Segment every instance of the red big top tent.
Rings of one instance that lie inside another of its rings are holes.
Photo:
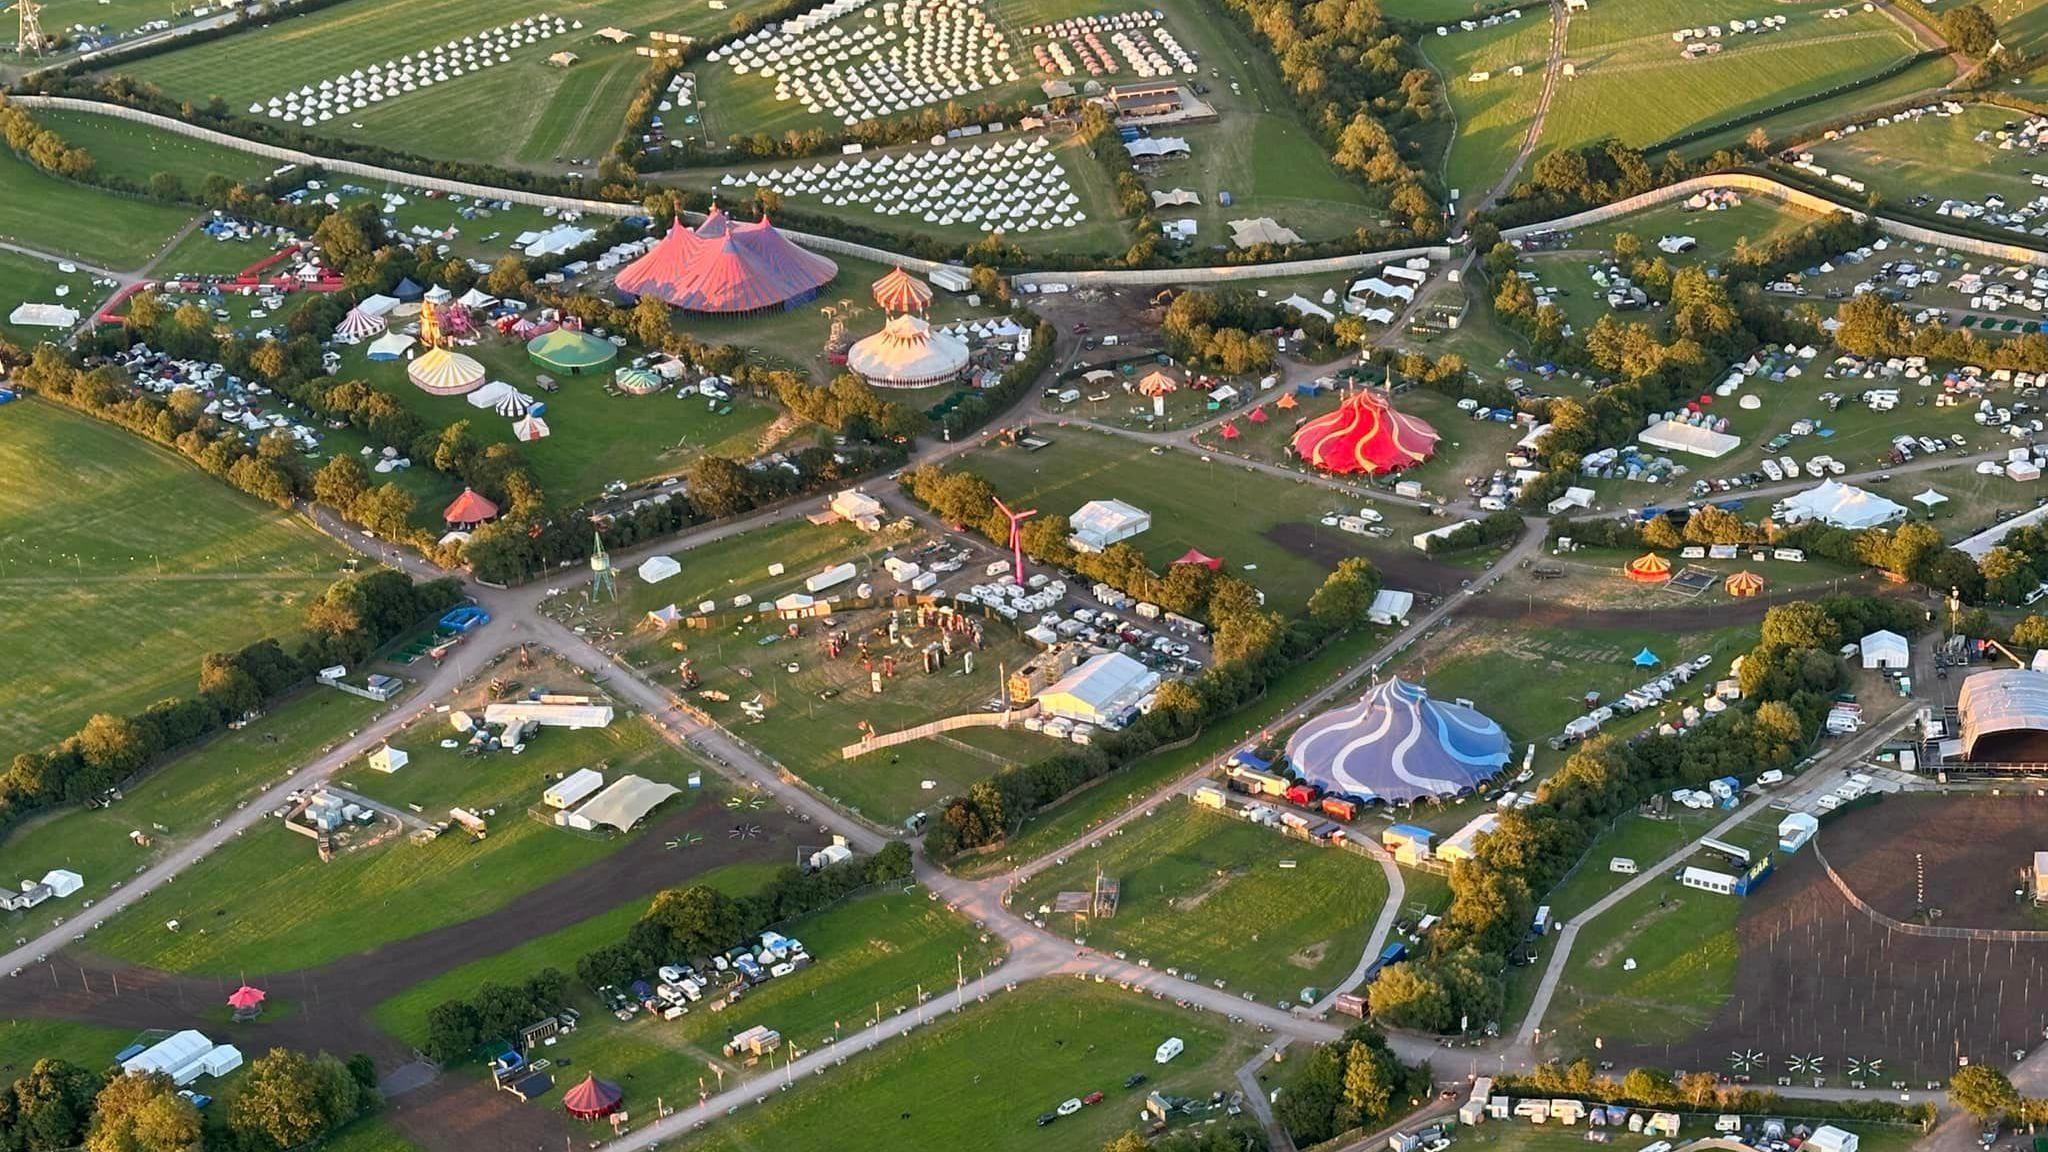
[[[496,517],[500,511],[496,505],[485,497],[466,487],[463,491],[444,511],[444,522],[454,527],[473,528]]]
[[[563,1100],[565,1108],[571,1115],[581,1119],[596,1119],[608,1115],[617,1110],[623,1095],[621,1089],[613,1084],[599,1080],[592,1074],[587,1074],[585,1080],[565,1093]]]
[[[678,221],[655,247],[621,271],[614,280],[616,290],[629,297],[652,295],[677,308],[697,313],[740,314],[789,307],[810,300],[839,274],[835,262],[799,248],[776,230],[766,217],[752,223],[735,222],[715,205],[702,225],[692,231]]]
[[[1303,460],[1318,468],[1339,474],[1358,473],[1377,475],[1407,468],[1431,458],[1439,436],[1430,425],[1419,419],[1397,413],[1377,391],[1363,390],[1348,394],[1336,410],[1305,423],[1295,434],[1291,446]]]
[[[1220,570],[1224,562],[1219,558],[1209,556],[1195,549],[1190,549],[1187,553],[1173,562],[1173,566],[1191,564],[1206,567],[1212,570]]]

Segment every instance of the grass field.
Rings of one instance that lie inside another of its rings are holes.
[[[1665,259],[1675,267],[1698,263],[1713,265],[1728,254],[1744,239],[1755,245],[1795,231],[1820,218],[1813,214],[1762,196],[1747,196],[1734,206],[1716,210],[1687,210],[1675,202],[1572,233],[1571,248],[1610,251],[1614,237],[1624,232],[1635,234],[1655,255],[1655,241],[1667,234],[1691,235],[1698,241],[1698,248]]]
[[[548,731],[517,759],[503,753],[479,766],[434,746],[440,734],[423,730],[399,741],[415,758],[402,772],[385,778],[359,765],[338,778],[389,804],[417,802],[436,818],[451,804],[496,811],[486,841],[451,834],[424,845],[399,838],[320,862],[309,841],[269,821],[108,922],[94,938],[93,949],[109,956],[173,970],[226,975],[302,969],[492,911],[532,888],[582,868],[624,846],[628,837],[593,838],[559,830],[525,815],[549,776],[606,761],[609,776],[629,771],[679,784],[686,768],[641,719],[621,717],[608,730]],[[671,808],[700,800],[692,795],[669,802]],[[177,934],[164,929],[171,918],[185,925]]]
[[[681,471],[698,454],[708,451],[750,458],[758,437],[775,416],[773,408],[737,397],[728,416],[717,416],[702,397],[680,398],[668,392],[648,396],[606,395],[613,364],[580,377],[557,376],[560,389],[552,394],[539,391],[534,379],[545,371],[528,357],[522,345],[490,334],[479,344],[462,350],[485,366],[490,378],[507,382],[546,404],[551,436],[521,445],[521,453],[552,502],[565,506],[593,498],[613,479],[636,481]],[[475,408],[460,396],[430,396],[407,379],[405,359],[380,363],[367,360],[367,345],[345,350],[340,374],[388,393],[436,427],[465,420],[482,443],[512,442],[512,420]]]
[[[1687,61],[1669,35],[1675,30],[1700,25],[1700,12],[1683,0],[1638,0],[1634,3],[1595,6],[1571,19],[1566,57],[1577,65],[1578,76],[1563,82],[1544,125],[1544,148],[1574,147],[1612,136],[1642,147],[1758,111],[1799,96],[1864,79],[1911,55],[1917,49],[1905,32],[1881,12],[1852,8],[1845,19],[1823,20],[1824,3],[1781,4],[1766,0],[1745,0],[1712,13],[1719,23],[1782,14],[1790,20],[1782,31],[1767,35],[1734,34],[1724,39],[1720,55]]]
[[[1644,1043],[1677,1041],[1702,1027],[1733,991],[1737,945],[1735,927],[1743,900],[1683,887],[1670,877],[1657,877],[1582,929],[1542,1027],[1546,1044],[1590,1049],[1598,1037],[1614,1037]]]
[[[599,159],[618,137],[631,91],[643,70],[630,45],[611,46],[594,37],[598,28],[613,24],[638,34],[660,29],[711,39],[764,0],[736,0],[726,12],[679,0],[637,6],[621,0],[582,0],[510,10],[483,0],[354,0],[344,4],[138,62],[121,71],[157,85],[173,97],[203,101],[219,94],[238,115],[255,103],[317,81],[541,13],[584,22],[585,28],[518,49],[507,63],[338,117],[320,131],[431,157],[589,171],[582,161]],[[548,66],[546,56],[565,49],[582,57],[568,69]]]
[[[94,809],[71,808],[15,828],[0,843],[0,877],[26,877],[63,866],[84,875],[90,895],[125,877],[204,829],[208,822],[293,771],[382,711],[378,704],[336,691],[320,689],[305,691],[258,720],[202,744],[149,774],[112,806]],[[140,829],[154,840],[147,848],[134,842],[128,833]]]
[[[950,989],[960,972],[974,978],[1000,956],[1000,945],[919,892],[890,891],[858,897],[827,910],[777,925],[777,930],[802,941],[815,962],[807,968],[750,990],[744,999],[718,1013],[699,1007],[674,1022],[643,1014],[623,1024],[604,1012],[595,997],[578,987],[574,1004],[586,1014],[583,1028],[549,1052],[560,1063],[580,1061],[642,1088],[705,1072],[703,1059],[717,1053],[727,1038],[759,1023],[781,1032],[787,1042],[806,1051],[866,1027],[878,1009],[887,1016],[915,1009],[920,985],[931,994]],[[638,901],[583,924],[420,986],[374,1010],[376,1020],[410,1042],[423,1037],[426,1010],[485,978],[516,982],[547,964],[572,973],[577,959],[592,947],[617,941],[645,907]],[[721,868],[699,880],[737,895],[758,886],[769,873],[763,866]],[[748,1074],[738,1063],[725,1061],[728,1077]],[[523,960],[520,968],[499,961]],[[565,946],[574,935],[577,951]],[[677,1086],[677,1102],[687,1099]]]
[[[342,551],[275,508],[264,506],[118,428],[30,400],[0,409],[0,424],[10,451],[0,457],[0,587],[13,607],[0,642],[0,664],[34,673],[8,676],[0,686],[0,746],[11,756],[73,731],[95,712],[130,713],[167,695],[194,691],[201,657],[273,635],[291,641],[306,603],[338,575]]]
[[[1304,987],[1328,990],[1355,967],[1388,893],[1384,875],[1374,861],[1345,851],[1321,849],[1176,798],[1145,819],[1031,878],[1012,896],[1013,911],[1042,918],[1051,930],[1086,939],[1098,951],[1121,950],[1161,968],[1171,965],[1268,1003],[1293,1000]],[[1120,882],[1116,915],[1100,919],[1048,911],[1061,891],[1090,892],[1098,874]]]
[[[1542,92],[1551,25],[1542,9],[1529,9],[1521,19],[1465,33],[1454,26],[1448,36],[1423,35],[1419,45],[1443,76],[1445,90],[1458,127],[1443,169],[1446,187],[1459,190],[1462,200],[1474,200],[1490,189],[1505,173],[1524,142]],[[1475,83],[1470,77],[1487,72],[1489,79]],[[1509,73],[1517,65],[1525,70],[1518,76]]]
[[[76,112],[48,111],[37,114],[34,119],[75,147],[84,148],[95,157],[95,174],[122,178],[141,186],[157,173],[176,175],[188,193],[196,193],[210,175],[219,174],[241,183],[267,177],[274,165],[250,153],[223,147],[113,117]]]
[[[1303,481],[1293,483],[1220,460],[1208,462],[1188,451],[1170,451],[1158,456],[1132,452],[1126,443],[1107,435],[1073,427],[1048,431],[1054,445],[1034,453],[1012,448],[983,449],[964,458],[959,466],[984,476],[1005,496],[1054,513],[1070,514],[1090,499],[1122,498],[1153,514],[1153,528],[1129,541],[1159,570],[1192,548],[1223,558],[1227,570],[1267,592],[1269,606],[1290,614],[1302,611],[1309,596],[1342,557],[1375,551],[1362,545],[1363,538],[1317,524],[1323,513],[1351,509],[1343,496]],[[1316,543],[1307,553],[1298,553],[1271,538],[1273,530],[1291,526]],[[1395,527],[1395,540],[1375,545],[1379,549],[1405,546],[1403,514],[1389,510],[1387,522]]]
[[[647,911],[648,901],[635,899],[613,906],[569,927],[532,939],[516,948],[465,965],[401,991],[374,1007],[371,1017],[379,1027],[411,1045],[423,1045],[427,1037],[427,1012],[446,999],[464,997],[485,982],[516,984],[548,966],[572,974],[579,959],[596,948],[622,940],[633,924]],[[707,885],[736,898],[759,890],[781,866],[765,863],[722,865],[678,883]]]
[[[28,350],[41,343],[61,341],[68,333],[65,329],[11,325],[5,319],[21,303],[62,304],[88,314],[97,307],[105,291],[93,288],[91,274],[83,271],[64,274],[55,263],[0,250],[0,336]],[[60,286],[68,291],[62,298],[56,294]]]
[[[417,1152],[417,1148],[392,1128],[388,1122],[380,1117],[373,1116],[346,1126],[319,1145],[319,1152]]]
[[[2034,162],[2021,150],[2000,151],[1995,140],[1979,142],[1974,138],[1981,132],[1997,132],[2016,117],[2012,110],[1983,105],[1967,105],[1961,114],[1947,117],[1932,115],[1870,128],[1813,147],[1815,162],[1834,172],[1842,172],[1860,180],[1885,201],[1903,203],[1922,198],[1979,200],[1996,193],[2014,204],[2030,201],[2036,193],[2027,173]]]
[[[0,1083],[11,1084],[14,1079],[27,1073],[37,1060],[60,1059],[97,1071],[110,1065],[114,1055],[129,1043],[135,1032],[67,1021],[35,1020],[0,1021]]]
[[[0,149],[0,238],[62,256],[74,257],[120,271],[142,267],[194,214],[192,210],[117,195],[48,176],[9,152]]]
[[[746,1108],[681,1146],[697,1152],[725,1152],[770,1147],[796,1152],[888,1147],[943,1148],[968,1144],[988,1152],[1097,1147],[1132,1126],[1148,1090],[1199,1098],[1235,1088],[1234,1070],[1255,1048],[1212,1014],[1194,1015],[1107,987],[1044,980],[931,1024],[783,1096],[766,1093],[763,1105]],[[1094,1091],[1106,1094],[1104,1103],[1057,1122],[1051,1135],[1035,1129],[1033,1119],[1067,1099]],[[1182,1037],[1187,1050],[1168,1066],[1155,1065],[1152,1051],[1168,1036]],[[1146,1085],[1126,1091],[1123,1080],[1136,1071],[1151,1077]]]
[[[1629,858],[1645,869],[1704,833],[1725,816],[1675,808],[1668,818],[1653,818],[1632,814],[1624,815],[1595,839],[1578,869],[1540,901],[1551,906],[1554,921],[1568,923],[1631,878],[1608,867],[1614,858]]]
[[[232,275],[273,255],[277,249],[274,245],[260,238],[248,240],[217,239],[200,230],[195,230],[170,249],[159,263],[158,272],[167,277],[191,276]]]

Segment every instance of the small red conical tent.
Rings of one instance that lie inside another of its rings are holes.
[[[239,1012],[251,1011],[259,1007],[267,996],[261,989],[245,984],[228,997],[228,1005]]]
[[[1221,426],[1221,435],[1226,440],[1234,440],[1240,438],[1241,434],[1240,430],[1232,423],[1226,423]]]
[[[495,518],[500,511],[492,501],[466,487],[463,491],[444,511],[444,522],[452,527],[471,528]]]
[[[593,1120],[609,1115],[618,1109],[623,1095],[621,1089],[613,1084],[599,1080],[592,1074],[587,1074],[584,1081],[566,1092],[563,1098],[565,1108],[571,1115],[580,1119]]]
[[[1263,406],[1259,406],[1252,409],[1248,414],[1247,419],[1251,422],[1257,424],[1263,424],[1269,421],[1269,417]]]
[[[1173,566],[1186,565],[1191,564],[1206,567],[1213,571],[1222,569],[1223,561],[1219,558],[1209,556],[1196,549],[1191,549],[1173,562]]]

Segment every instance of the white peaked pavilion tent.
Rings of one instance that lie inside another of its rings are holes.
[[[640,579],[650,584],[659,583],[678,574],[681,570],[681,566],[673,557],[665,555],[657,555],[649,558],[641,563],[635,571]]]
[[[1834,527],[1853,530],[1879,526],[1904,517],[1907,509],[1900,505],[1862,489],[1829,480],[1813,488],[1788,498],[1780,504],[1786,519],[1796,523],[1814,518]]]

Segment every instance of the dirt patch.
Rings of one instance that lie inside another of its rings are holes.
[[[1224,889],[1234,879],[1243,874],[1242,870],[1222,873],[1215,876],[1199,890],[1186,896],[1178,897],[1172,901],[1172,906],[1176,911],[1191,912],[1197,909],[1211,897]]]
[[[1647,912],[1634,926],[1626,938],[1615,941],[1601,949],[1588,959],[1588,966],[1602,969],[1627,951],[1630,944],[1652,925],[1675,912],[1683,906],[1685,900],[1681,899],[1667,900],[1658,907]]]
[[[1287,962],[1291,965],[1306,970],[1311,970],[1321,965],[1327,956],[1330,948],[1330,941],[1322,941],[1310,945],[1289,956]]]
[[[1899,795],[1830,826],[1826,841],[1828,859],[1857,895],[1881,912],[1902,921],[1960,928],[2048,929],[2048,915],[2034,907],[2025,892],[2034,852],[2048,849],[2048,799],[2030,796],[1924,796]]]
[[[1317,525],[1301,522],[1288,522],[1270,527],[1261,535],[1290,553],[1333,571],[1342,560],[1355,556],[1366,557],[1383,573],[1385,586],[1438,595],[1446,595],[1472,576],[1471,572],[1431,558],[1399,541],[1391,541],[1372,549],[1342,541],[1332,543],[1328,533],[1319,533]]]

